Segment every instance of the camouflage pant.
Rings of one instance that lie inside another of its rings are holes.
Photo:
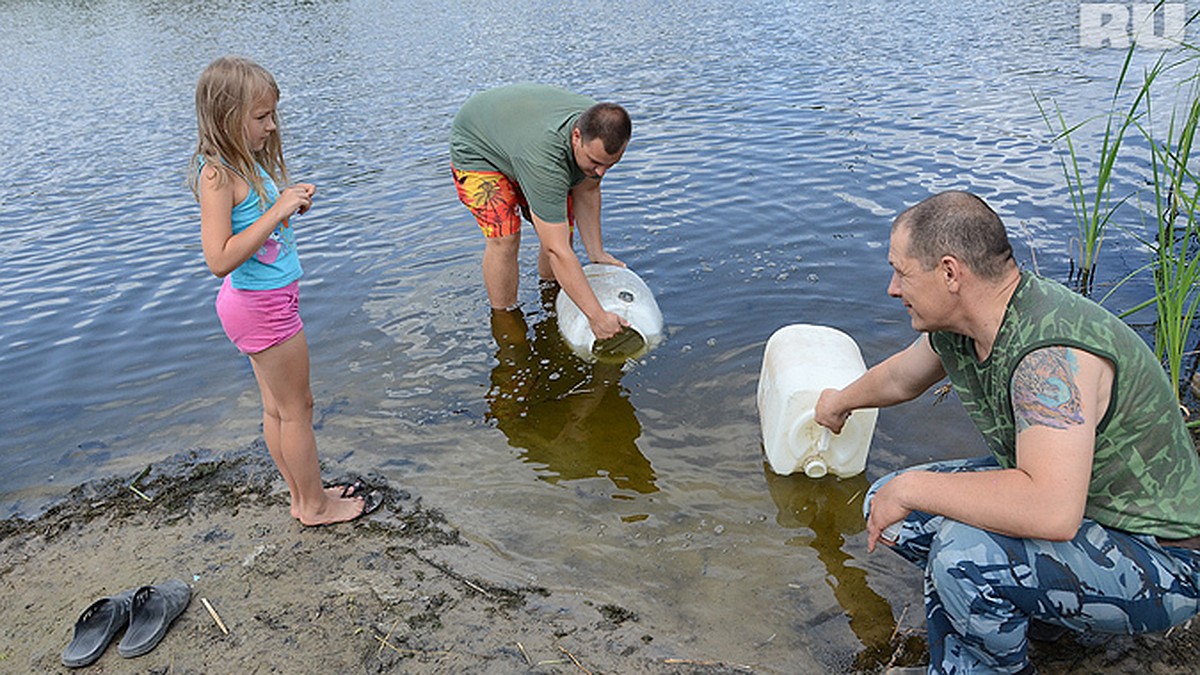
[[[1162,631],[1200,612],[1200,551],[1160,546],[1154,537],[1108,529],[1085,517],[1074,540],[1063,542],[1014,538],[989,532],[940,516],[913,511],[905,520],[893,551],[924,569],[924,594],[932,674],[1016,673],[1028,664],[1026,634],[1030,618],[1080,631],[1127,634]],[[990,470],[1000,468],[991,457],[937,462],[907,469],[947,472]],[[874,482],[864,501],[864,512],[878,489],[900,472],[894,472]]]

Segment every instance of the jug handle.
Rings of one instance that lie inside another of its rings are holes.
[[[832,438],[832,431],[822,425],[820,439],[818,440],[816,452],[808,455],[804,461],[804,471],[809,477],[816,478],[824,476],[828,471],[823,457],[828,451]],[[802,428],[812,422],[815,416],[815,410],[809,410],[796,419],[791,428],[789,439],[793,447],[798,447],[797,437]]]

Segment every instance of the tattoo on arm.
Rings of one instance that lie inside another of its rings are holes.
[[[1064,429],[1084,423],[1080,392],[1075,380],[1078,369],[1078,363],[1072,351],[1066,347],[1050,347],[1035,351],[1026,356],[1014,372],[1012,384],[1012,400],[1017,433],[1036,425],[1059,429]]]

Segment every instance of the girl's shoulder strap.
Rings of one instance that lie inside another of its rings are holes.
[[[231,164],[227,161],[222,158],[221,161],[224,167],[244,180],[248,184],[253,185],[253,183],[248,176],[245,175]]]
[[[235,167],[229,162],[221,157],[217,158],[222,169],[227,170],[239,177],[248,184],[254,185],[249,177]],[[197,173],[206,166],[211,159],[203,155],[197,155],[197,160],[195,164]],[[259,173],[265,175],[263,169],[256,165],[256,167]]]

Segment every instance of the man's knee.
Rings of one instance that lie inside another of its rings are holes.
[[[519,250],[520,240],[520,232],[503,236],[486,238],[486,247],[491,250],[495,251],[515,254]]]
[[[1028,577],[1019,555],[1014,557],[1002,537],[956,521],[946,520],[934,538],[926,569],[926,607],[931,639],[941,641],[942,670],[968,672],[1023,672],[1030,667],[1026,651],[1028,616],[1014,601],[1011,589],[1019,580],[1013,577]]]
[[[946,518],[931,543],[926,574],[928,583],[937,591],[950,616],[964,620],[973,612],[981,609],[977,601],[993,596],[989,589],[1004,580],[995,578],[991,570],[1010,569],[1012,565],[997,565],[998,560],[1009,560],[1008,554],[989,532]]]

